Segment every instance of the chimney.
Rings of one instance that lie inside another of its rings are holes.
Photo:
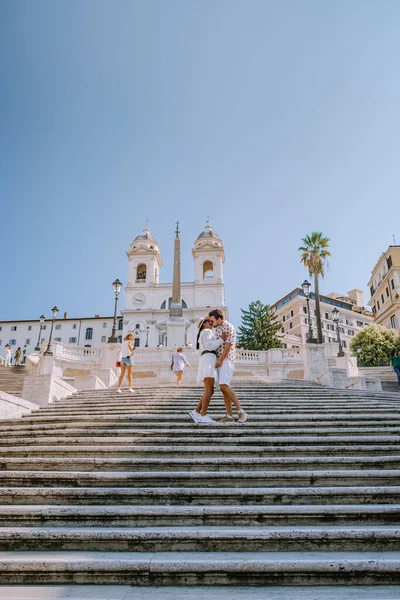
[[[64,312],[64,319],[67,319],[68,317],[68,316],[67,312]]]
[[[348,292],[348,297],[356,302],[356,306],[362,308],[365,306],[364,303],[364,296],[362,291],[357,289],[352,290]]]

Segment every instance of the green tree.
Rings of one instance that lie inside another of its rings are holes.
[[[380,325],[372,325],[362,329],[353,337],[350,347],[355,356],[357,356],[359,366],[379,366],[389,364],[389,356],[394,348],[400,349],[400,336],[394,330],[390,330]]]
[[[260,300],[250,303],[248,310],[241,309],[242,315],[242,323],[238,330],[238,345],[244,349],[253,350],[268,350],[272,348],[280,347],[281,343],[276,335],[282,325],[277,320],[269,305],[264,305]]]
[[[329,238],[323,236],[321,232],[313,232],[302,239],[304,246],[298,247],[301,254],[301,261],[309,271],[309,276],[314,278],[314,286],[316,313],[318,343],[323,343],[323,338],[320,305],[319,282],[319,276],[324,277],[326,260],[331,254],[329,250]]]

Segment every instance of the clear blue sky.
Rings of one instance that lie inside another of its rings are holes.
[[[400,185],[400,76],[400,2],[389,0],[0,0],[0,120],[1,276],[0,319],[37,318],[42,312],[48,317],[54,304],[71,316],[113,313],[112,281],[117,277],[126,282],[127,266],[126,251],[149,217],[151,230],[160,242],[164,261],[162,281],[171,281],[174,221],[181,220],[183,279],[193,280],[191,249],[208,216],[225,244],[227,300],[233,321],[239,321],[240,309],[256,298],[270,304],[301,283],[306,275],[296,252],[303,235],[319,229],[331,238],[332,258],[322,289],[325,293],[366,287],[372,267],[395,233],[400,244],[399,189]]]

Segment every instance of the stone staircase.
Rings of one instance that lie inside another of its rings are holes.
[[[146,388],[134,395],[111,390],[82,392],[15,421],[0,421],[0,584],[105,584],[143,586],[143,594],[148,586],[228,586],[230,599],[239,597],[239,586],[275,586],[283,595],[264,596],[248,595],[239,598],[327,598],[325,585],[345,586],[345,592],[328,598],[400,598],[400,399],[398,395],[331,390],[309,385],[241,383],[237,392],[250,416],[245,424],[196,425],[187,416],[200,394],[200,388]],[[209,416],[223,415],[221,395],[215,394]],[[131,598],[188,598],[178,592],[170,596],[155,592]],[[306,591],[292,597],[285,586],[302,586]],[[395,596],[380,595],[388,587]],[[363,585],[363,595],[356,595]]]
[[[24,380],[25,372],[25,366],[17,366],[5,367],[4,365],[0,365],[0,391],[8,393],[21,398]]]
[[[378,377],[381,381],[382,385],[382,389],[385,391],[399,393],[400,391],[398,380],[397,376],[391,366],[384,367],[360,367],[359,369],[360,375],[370,376],[374,377]]]

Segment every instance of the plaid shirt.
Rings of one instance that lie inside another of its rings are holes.
[[[235,357],[236,335],[236,329],[232,324],[225,320],[221,325],[215,328],[215,333],[217,338],[220,338],[222,333],[228,333],[228,337],[226,341],[224,341],[222,345],[217,348],[217,353],[218,359],[222,354],[227,343],[232,345],[232,346],[226,358],[227,358],[233,362],[235,362]]]

